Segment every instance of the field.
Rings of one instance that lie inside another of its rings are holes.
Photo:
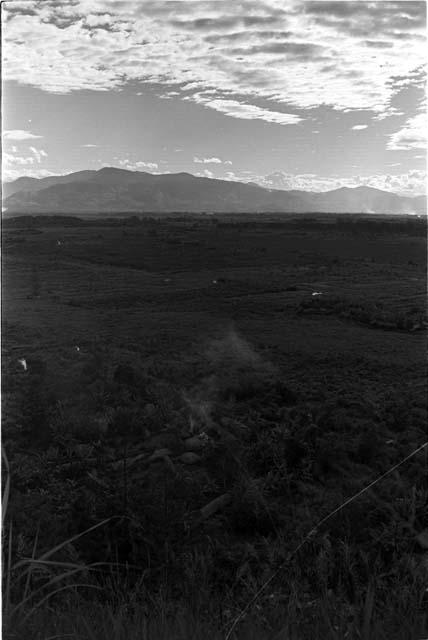
[[[10,491],[3,544],[10,561],[5,638],[104,638],[109,627],[113,638],[223,638],[236,620],[231,638],[416,639],[428,635],[424,596],[427,580],[426,448],[307,536],[319,521],[426,441],[426,222],[420,219],[359,216],[172,216],[83,221],[71,218],[14,218],[3,223],[3,444],[10,466]],[[52,564],[27,562],[106,519],[111,520],[50,555]],[[238,622],[237,617],[275,572],[274,576]],[[62,575],[67,563],[77,574]],[[87,605],[98,621],[92,625]],[[57,586],[69,588],[51,596]]]

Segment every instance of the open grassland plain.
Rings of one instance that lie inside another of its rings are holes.
[[[177,638],[224,638],[243,609],[275,574],[233,630],[232,638],[416,640],[428,636],[426,605],[428,566],[426,448],[323,524],[296,554],[290,554],[323,517],[423,444],[426,438],[426,221],[417,218],[338,216],[190,216],[92,221],[56,217],[13,219],[3,222],[3,445],[9,464],[3,465],[4,485],[9,491],[3,532],[5,638]]]

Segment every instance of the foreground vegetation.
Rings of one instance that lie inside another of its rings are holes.
[[[129,292],[134,272],[111,266],[107,282],[117,303],[113,314],[103,289],[87,296],[88,280],[78,278],[84,251],[79,243],[51,261],[48,229],[22,236],[31,247],[25,258],[18,244],[9,253],[13,284],[6,328],[3,445],[8,459],[3,465],[4,507],[3,550],[4,638],[148,639],[227,638],[245,638],[413,640],[427,636],[427,518],[426,448],[318,526],[327,515],[422,445],[426,437],[425,365],[422,353],[423,318],[414,298],[407,303],[401,287],[423,273],[422,254],[405,256],[407,234],[396,237],[404,255],[402,265],[386,266],[391,239],[381,233],[375,238],[381,259],[361,265],[355,285],[350,282],[356,263],[347,264],[341,256],[320,273],[325,255],[303,257],[308,238],[301,238],[302,257],[289,265],[280,283],[276,250],[254,254],[263,266],[255,273],[244,263],[246,282],[228,264],[228,228],[211,262],[217,265],[215,292],[200,286],[199,278],[212,283],[212,272],[170,273],[154,271]],[[409,321],[384,328],[362,320],[360,309],[391,319],[396,310]],[[239,264],[254,238],[245,226],[230,258]],[[264,227],[263,244],[275,247],[278,230]],[[124,247],[114,255],[106,251],[104,260],[117,262],[131,254]],[[234,310],[214,319],[213,302]],[[60,272],[72,278],[54,290],[54,276]],[[180,291],[170,290],[166,309],[164,288],[174,278]],[[126,307],[114,288],[128,286]],[[383,295],[382,308],[370,305],[376,296]],[[176,236],[169,227],[169,242],[184,232],[178,224]],[[362,248],[366,240],[357,234],[354,245]],[[82,241],[99,246],[96,236]],[[385,276],[392,272],[390,292]],[[167,235],[162,224],[155,233]]]

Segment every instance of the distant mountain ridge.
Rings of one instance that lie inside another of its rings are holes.
[[[426,200],[425,196],[407,197],[365,186],[350,188],[344,187],[327,192],[287,191],[263,188],[259,185],[194,176],[188,173],[166,174],[152,174],[109,167],[98,170],[81,171],[62,176],[51,176],[39,179],[24,176],[3,186],[3,209],[7,216],[13,214],[71,213],[80,215],[100,213],[111,214],[122,212],[142,213],[147,212],[211,212],[215,213],[262,212],[306,213],[310,212],[333,213],[424,214],[426,210]]]

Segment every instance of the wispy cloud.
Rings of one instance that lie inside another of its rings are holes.
[[[84,148],[98,148],[99,145],[93,144],[82,144],[84,145],[80,145]]]
[[[235,100],[227,99],[209,99],[199,94],[196,100],[205,106],[225,114],[232,117],[250,120],[257,119],[272,123],[284,125],[296,124],[303,119],[295,114],[284,113],[261,108],[257,106],[240,102]]]
[[[4,4],[3,77],[58,93],[87,89],[103,91],[120,88],[130,81],[160,83],[164,88],[160,94],[169,97],[179,94],[197,102],[202,92],[205,97],[201,102],[207,107],[236,118],[259,119],[278,124],[295,124],[306,116],[302,113],[296,115],[294,111],[326,106],[339,110],[371,110],[376,117],[391,114],[391,99],[406,85],[420,84],[425,55],[425,2],[312,1],[291,0],[287,3],[274,0],[232,2],[224,0],[195,0],[191,2],[79,0],[70,3],[18,1]],[[271,106],[261,106],[260,100],[269,101]],[[213,91],[209,100],[206,91]]]
[[[404,127],[400,130],[391,135],[390,139],[387,146],[388,150],[397,150],[399,151],[426,148],[427,144],[427,127],[428,123],[426,113],[420,113],[415,116],[407,120]]]
[[[369,127],[368,126],[367,124],[362,124],[360,125],[356,125],[352,126],[352,130],[363,130]]]
[[[4,140],[23,141],[27,140],[34,139],[42,138],[42,136],[34,134],[25,130],[17,129],[15,130],[5,130],[2,135]]]

